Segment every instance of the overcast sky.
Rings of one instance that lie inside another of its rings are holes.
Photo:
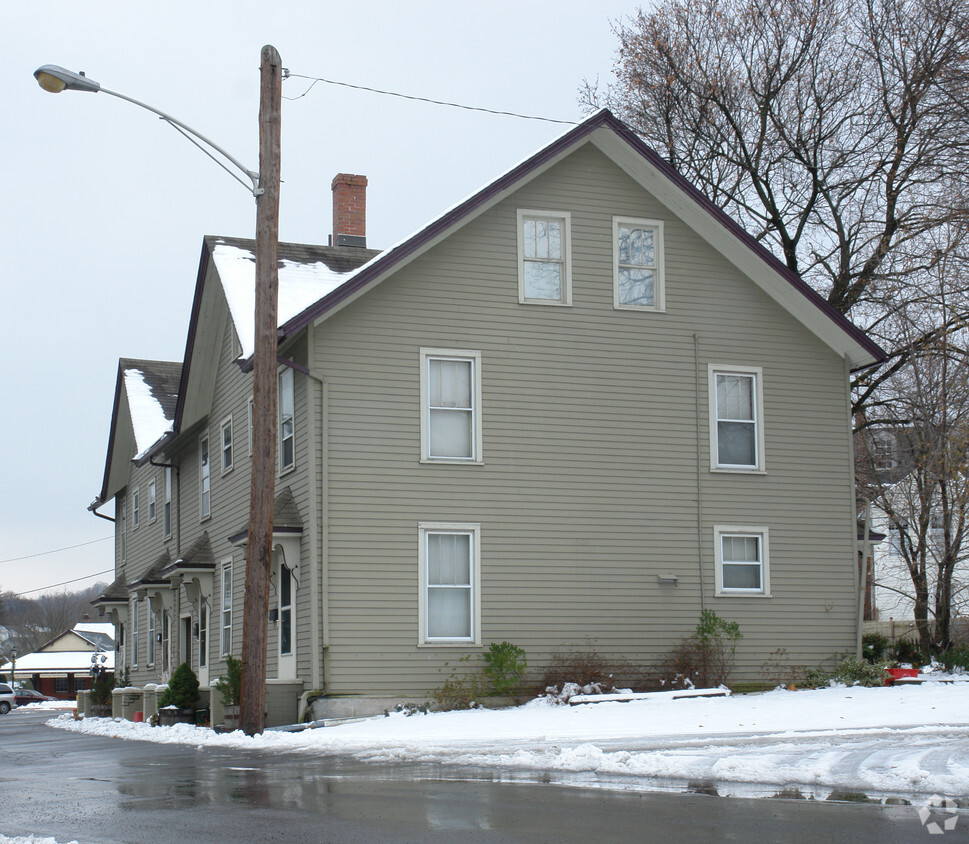
[[[118,357],[182,360],[203,235],[253,236],[255,203],[245,189],[151,113],[104,94],[42,92],[31,73],[48,62],[84,72],[102,86],[149,103],[213,139],[254,171],[258,165],[259,54],[264,43],[275,46],[291,73],[496,109],[567,120],[582,119],[577,96],[583,79],[609,81],[617,47],[611,23],[636,11],[635,0],[490,0],[486,2],[358,0],[354,3],[222,1],[4,3],[4,49],[0,51],[2,278],[0,489],[0,591],[26,592],[91,575],[54,591],[74,590],[111,577],[113,525],[86,512],[101,486]],[[280,240],[323,244],[331,230],[331,179],[338,171],[368,175],[368,246],[388,247],[557,136],[567,127],[407,101],[320,83],[301,98],[311,83],[294,77],[283,83],[283,118]]]

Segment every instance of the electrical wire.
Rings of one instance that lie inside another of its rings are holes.
[[[577,125],[577,121],[569,121],[473,106],[412,95],[318,77],[314,77],[292,73],[287,70],[284,74],[284,78],[298,78],[312,82],[303,93],[293,97],[283,98],[292,101],[305,97],[318,82],[333,85],[420,102],[501,116],[505,116],[565,125]]]
[[[25,560],[74,549],[109,540],[115,538],[112,536],[102,537],[102,538],[89,541],[70,546],[46,551],[14,558],[10,558],[5,560],[0,560],[1,564]]]
[[[113,573],[115,569],[108,569],[94,574],[38,588],[18,593],[14,593],[14,597],[20,597],[53,588],[90,579],[104,574]]]

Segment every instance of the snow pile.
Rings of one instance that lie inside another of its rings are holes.
[[[40,701],[28,704],[21,705],[17,707],[17,711],[61,710],[68,709],[72,710],[76,709],[76,702],[67,700],[60,700],[56,701]]]
[[[513,709],[457,711],[409,717],[404,713],[294,733],[270,731],[251,738],[240,732],[221,734],[187,725],[164,728],[111,719],[74,720],[66,714],[47,723],[58,728],[124,739],[261,750],[353,755],[374,762],[432,762],[511,770],[582,773],[590,784],[602,784],[603,779],[657,778],[724,783],[799,784],[897,794],[966,793],[969,788],[969,683],[927,683],[899,688],[836,687],[818,690],[679,700],[659,699],[560,706],[543,699]]]

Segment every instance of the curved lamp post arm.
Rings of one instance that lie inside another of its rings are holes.
[[[96,93],[101,92],[129,102],[155,114],[178,130],[243,184],[246,184],[207,150],[206,146],[217,152],[246,176],[252,184],[247,187],[256,198],[263,192],[259,184],[259,173],[249,169],[223,148],[196,130],[174,117],[148,104],[126,95],[103,87],[97,82],[90,79],[82,73],[75,73],[55,65],[44,65],[33,73],[39,84],[44,90],[53,93],[58,93],[64,90],[76,90]],[[205,146],[200,145],[197,141],[201,141]]]

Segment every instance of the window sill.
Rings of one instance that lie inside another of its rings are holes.
[[[552,307],[572,307],[572,301],[567,301],[543,300],[525,299],[519,298],[519,305],[551,306]]]
[[[420,461],[421,464],[433,464],[456,465],[484,465],[484,461],[481,459],[444,458],[443,458],[423,457]]]
[[[766,469],[760,468],[728,467],[729,466],[711,466],[711,473],[752,475],[767,475]]]
[[[720,598],[769,598],[773,597],[770,593],[738,590],[734,591],[719,591],[715,592],[715,597]]]
[[[646,306],[636,305],[614,304],[614,310],[623,311],[643,312],[648,313],[666,313],[666,310],[664,306]]]
[[[434,648],[481,647],[481,642],[475,642],[469,639],[460,639],[462,640],[430,641],[418,642],[416,647],[423,648]]]

